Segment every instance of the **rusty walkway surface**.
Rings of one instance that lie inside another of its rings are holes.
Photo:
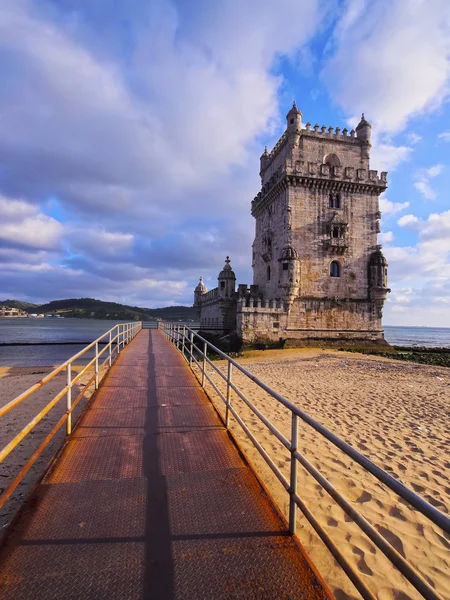
[[[9,538],[1,557],[0,598],[17,600],[84,599],[251,599],[324,599],[328,597],[315,574],[293,540],[285,534],[283,524],[251,471],[243,461],[210,403],[180,354],[158,331],[143,330],[120,355],[53,469],[46,477]]]

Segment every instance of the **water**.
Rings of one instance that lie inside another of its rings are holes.
[[[384,326],[385,338],[390,344],[401,346],[412,346],[435,347],[450,348],[450,328],[422,327]]]
[[[38,319],[24,318],[0,319],[0,366],[53,366],[63,362],[78,352],[89,343],[97,338],[117,324],[117,320],[71,319]],[[1,346],[6,343],[29,344],[67,343],[68,342],[79,342],[71,345],[61,345]],[[94,355],[89,351],[83,358],[84,363]]]
[[[63,362],[78,352],[86,345],[114,326],[118,322],[114,320],[68,319],[0,319],[0,366],[53,366]],[[393,345],[410,346],[443,347],[450,348],[450,328],[404,327],[385,326],[385,339]],[[74,342],[79,344],[62,345],[1,346],[6,343],[39,344],[51,342],[55,343]],[[93,354],[85,354],[85,361]]]

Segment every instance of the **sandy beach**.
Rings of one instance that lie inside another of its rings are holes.
[[[253,352],[238,361],[263,381],[297,405],[446,514],[450,511],[450,371],[444,368],[426,366],[351,353],[305,349],[294,350]],[[443,598],[450,599],[450,538],[384,486],[306,424],[300,422],[299,449],[402,555],[408,559]],[[362,532],[352,522],[299,464],[298,492],[379,600],[407,600],[421,597]],[[303,516],[298,516],[298,536],[338,600],[346,600],[360,597]],[[283,434],[289,438],[291,422],[288,411],[235,369],[232,379],[244,393]],[[232,401],[256,437],[288,479],[290,464],[287,450],[238,397],[233,393]],[[232,428],[242,447],[285,514],[288,508],[287,494],[236,422],[232,422]],[[222,380],[210,367],[208,373],[223,390]],[[207,390],[213,397],[212,387],[208,385]],[[223,404],[218,400],[217,405],[221,411]]]
[[[66,385],[66,375],[63,371],[31,396],[15,407],[0,420],[0,447],[2,448],[14,438],[50,401]],[[4,490],[39,445],[45,438],[66,410],[66,402],[64,396],[0,465],[0,494]],[[65,426],[64,424],[24,478],[0,512],[0,531],[4,530],[22,504],[24,499],[43,473],[52,458],[65,441]],[[54,367],[0,367],[0,406],[4,406],[18,395],[41,380],[46,374],[52,371]],[[90,368],[73,388],[73,400],[80,392],[93,374]],[[75,421],[93,392],[95,386],[91,385],[83,398],[74,410],[73,419]],[[74,374],[80,371],[83,365],[77,365],[73,370]]]

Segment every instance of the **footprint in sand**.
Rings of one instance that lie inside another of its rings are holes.
[[[407,521],[406,517],[403,514],[400,509],[396,507],[392,507],[389,511],[389,515],[392,517],[397,518],[403,521]]]
[[[424,486],[413,483],[411,483],[411,485],[413,489],[416,493],[422,493],[425,491],[425,487]]]
[[[352,549],[353,553],[360,557],[360,558],[357,563],[358,568],[363,574],[371,576],[373,575],[373,571],[370,568],[365,561],[365,554],[360,548],[356,547]]]
[[[370,501],[371,499],[372,501],[372,495],[366,491],[363,491],[363,492],[356,501],[358,503],[365,503]]]
[[[403,544],[401,540],[398,536],[388,529],[379,525],[374,525],[378,531],[404,558],[406,558],[403,547]]]

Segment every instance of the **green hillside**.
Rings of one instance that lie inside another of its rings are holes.
[[[13,308],[17,308],[28,312],[32,310],[38,308],[38,305],[26,302],[16,300],[6,299],[8,300],[0,301],[0,307],[4,306],[6,307]]]
[[[124,305],[112,302],[106,302],[90,298],[81,298],[79,299],[71,299],[55,300],[42,305],[34,305],[12,300],[8,300],[3,303],[6,305],[21,308],[30,312],[60,315],[69,318],[117,319],[120,320],[154,320],[158,319],[179,320],[196,320],[196,311],[191,307],[170,307],[154,309]]]

